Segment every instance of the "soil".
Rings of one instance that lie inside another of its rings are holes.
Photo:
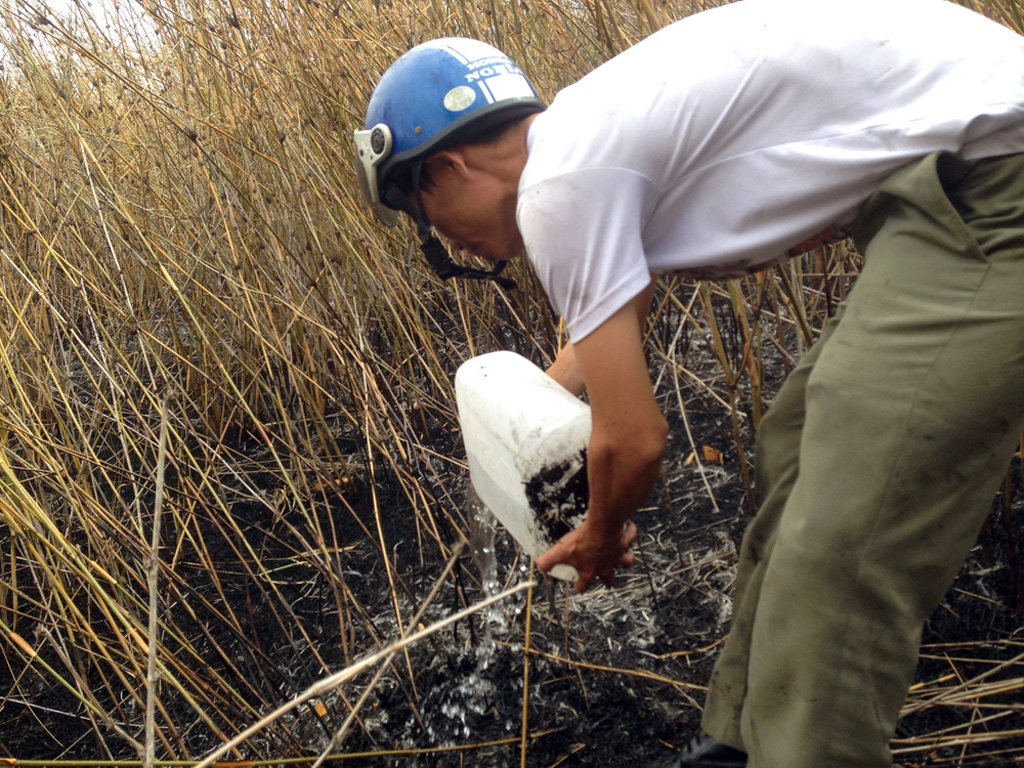
[[[589,500],[589,487],[587,481],[586,451],[582,451],[576,460],[556,463],[543,468],[525,481],[525,492],[528,503],[548,540],[555,542],[575,528],[585,517]]]
[[[356,726],[334,753],[407,751],[401,755],[350,757],[345,766],[604,768],[653,766],[670,757],[698,727],[706,683],[728,627],[737,548],[751,513],[730,409],[705,386],[684,390],[685,414],[680,410],[668,368],[652,366],[672,429],[663,478],[639,515],[638,563],[611,588],[600,586],[581,596],[570,595],[565,583],[547,581],[531,595],[519,591],[494,610],[475,615],[408,649],[369,693]],[[344,583],[363,616],[361,622],[341,621],[324,577],[295,558],[304,545],[281,517],[240,497],[231,514],[244,522],[244,542],[268,562],[280,562],[280,576],[271,586],[239,566],[238,539],[213,512],[201,523],[209,533],[207,562],[222,563],[216,574],[181,559],[169,609],[177,625],[195,626],[192,645],[208,668],[251,690],[253,702],[281,703],[322,677],[322,663],[339,670],[350,662],[345,647],[367,648],[400,636],[396,611],[412,617],[445,566],[424,540],[395,480],[377,470],[377,504],[390,511],[385,532],[399,587],[393,590],[372,534],[374,521],[365,489],[349,496],[346,504],[324,509],[315,524],[333,532],[345,553]],[[944,765],[997,766],[1024,763],[1019,701],[1024,675],[1020,562],[1024,509],[1019,459],[957,581],[925,627],[916,699],[984,673],[991,688],[978,705],[950,703],[909,714],[900,723],[895,746],[898,766]],[[112,734],[101,749],[90,722],[65,716],[76,704],[56,686],[27,678],[21,690],[34,696],[28,707],[9,701],[0,710],[0,755],[19,759],[90,758],[107,754],[124,760],[137,757]],[[371,679],[370,672],[284,719],[250,743],[245,754],[253,758],[322,753]],[[474,557],[466,550],[421,623],[427,626],[484,597]],[[497,578],[503,586],[522,582],[531,572],[506,534],[496,532]],[[467,479],[437,458],[438,498],[465,499]],[[974,730],[1017,734],[969,744],[941,741],[948,733],[986,717]],[[196,757],[219,745],[199,722],[186,736]],[[434,445],[438,457],[459,453],[458,436],[438,428]],[[223,727],[248,725],[250,713],[228,711],[209,713]],[[229,631],[215,613],[223,602],[239,619],[245,632]],[[219,596],[208,606],[187,617],[184,606],[195,595]],[[686,366],[713,376],[714,364],[690,351]],[[186,712],[185,704],[168,695],[169,712]],[[521,737],[525,709],[529,736],[523,756]],[[260,485],[257,456],[247,482]],[[740,433],[746,446],[751,440],[742,420]],[[231,649],[229,664],[215,649]]]
[[[548,582],[533,595],[528,636],[526,595],[509,597],[497,615],[475,617],[410,652],[418,700],[412,712],[408,687],[395,682],[373,694],[362,734],[352,736],[344,747],[352,751],[402,744],[412,748],[475,745],[472,751],[367,759],[364,765],[520,767],[524,680],[529,687],[526,766],[596,768],[660,765],[685,743],[698,726],[706,685],[729,623],[736,554],[750,511],[730,414],[716,398],[698,389],[686,392],[686,423],[665,386],[665,409],[673,427],[663,480],[638,516],[640,565],[623,574],[614,588],[596,587],[583,596],[571,595],[563,582]],[[1024,530],[1019,462],[1015,460],[1011,497],[997,499],[989,522],[958,579],[924,630],[924,653],[917,676],[919,685],[957,675],[993,674],[986,682],[1007,681],[1007,693],[984,699],[984,707],[1005,707],[1006,721],[988,729],[1003,732],[1019,726],[1020,659],[993,673],[993,663],[1017,656],[1024,636],[1020,628],[1021,595],[1016,560]],[[902,719],[895,744],[898,766],[942,765],[997,766],[1024,762],[1024,738],[1020,735],[972,745],[943,745],[930,736],[963,726],[978,715],[971,707],[940,705]],[[513,584],[529,575],[512,541],[499,529],[497,543],[500,582]],[[403,575],[421,593],[437,571],[410,565]],[[462,573],[467,599],[481,596],[473,565]],[[523,647],[529,644],[529,668],[525,670]],[[477,745],[506,741],[484,749]]]
[[[640,565],[623,574],[614,588],[596,587],[583,596],[570,595],[566,584],[549,582],[534,596],[527,638],[525,597],[519,594],[503,604],[501,622],[465,622],[436,643],[415,650],[412,663],[428,738],[413,714],[401,711],[407,700],[395,686],[392,698],[379,699],[380,720],[368,719],[367,726],[385,744],[399,735],[402,743],[465,745],[512,739],[509,743],[463,753],[436,753],[396,759],[390,765],[596,768],[662,765],[697,729],[707,681],[728,628],[736,553],[751,512],[730,414],[720,401],[698,388],[686,392],[686,424],[667,386],[661,388],[672,429],[664,479],[638,516]],[[998,766],[1024,763],[1024,736],[1020,731],[1020,682],[1024,666],[1020,659],[1022,595],[1017,562],[1024,530],[1024,509],[1019,460],[1014,460],[1007,495],[995,500],[991,516],[959,578],[925,627],[917,684],[923,692],[935,681],[988,672],[987,682],[1003,681],[1007,692],[984,698],[981,710],[966,706],[934,706],[901,719],[894,746],[897,766],[949,765]],[[988,731],[1017,734],[973,744],[941,742],[990,707],[1004,711]],[[497,552],[506,584],[528,576],[511,540],[499,531]],[[528,745],[524,764],[519,739],[524,707],[523,686],[528,674]],[[521,649],[529,642],[529,670]],[[702,364],[691,356],[688,367]]]

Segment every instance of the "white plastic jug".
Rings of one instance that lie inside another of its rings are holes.
[[[527,359],[506,350],[474,357],[459,367],[455,379],[457,405],[469,464],[471,482],[478,495],[525,551],[535,558],[549,549],[561,536],[579,526],[585,517],[589,496],[586,469],[586,452],[591,430],[590,408]],[[573,567],[559,564],[550,573],[555,577],[571,581],[578,577]]]

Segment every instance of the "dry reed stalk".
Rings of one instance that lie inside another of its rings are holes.
[[[513,594],[536,586],[535,582],[527,581],[492,597],[486,598],[472,606],[426,628],[393,643],[381,651],[319,681],[297,697],[281,705],[271,713],[202,759],[194,768],[209,768],[221,757],[236,748],[245,741],[303,703],[313,698],[323,696],[366,669],[387,659],[396,653],[452,624],[457,622],[490,605],[497,603]]]
[[[523,661],[523,687],[521,717],[521,730],[520,763],[521,768],[526,768],[527,762],[527,743],[529,712],[529,693],[530,689],[529,672],[529,660],[531,636],[533,587],[527,591],[526,620],[524,632]],[[533,582],[535,563],[531,557],[528,579]]]
[[[351,710],[342,726],[333,736],[330,744],[313,766],[313,768],[319,768],[333,749],[340,747],[357,716],[360,709],[369,698],[375,687],[389,667],[389,662],[381,665]],[[455,549],[444,570],[436,581],[434,586],[404,630],[403,637],[417,627],[440,590],[450,575],[464,546],[461,542]]]
[[[39,3],[0,0],[0,264],[0,467],[0,631],[14,681],[6,691],[32,704],[31,682],[50,688],[68,710],[81,707],[90,737],[110,756],[141,747],[153,667],[162,682],[153,703],[153,753],[189,756],[200,742],[229,739],[296,686],[383,645],[380,613],[363,581],[381,563],[383,592],[397,628],[422,587],[409,574],[438,566],[465,537],[451,372],[468,355],[509,346],[539,361],[550,359],[563,339],[539,286],[524,265],[512,268],[523,289],[513,297],[484,286],[438,286],[408,247],[409,231],[382,232],[358,201],[347,147],[374,82],[395,55],[428,36],[467,34],[498,42],[523,62],[546,96],[671,18],[697,10],[691,4],[632,1],[454,4],[430,0],[384,5],[356,0],[337,6],[168,0],[147,17],[145,30],[93,16],[81,5],[72,20]],[[730,416],[740,468],[764,398],[768,354],[791,368],[856,279],[856,256],[838,248],[794,261],[755,280],[662,293],[648,334],[658,359],[673,361],[668,399],[707,398]],[[167,606],[154,629],[145,566],[158,497],[167,537],[158,564]],[[255,750],[282,755],[302,744],[304,722],[279,723]],[[688,364],[711,325],[718,370]],[[1018,5],[992,0],[979,9],[1021,29]],[[987,681],[968,678],[966,692],[988,693]],[[164,421],[160,393],[178,393]],[[161,460],[163,426],[173,451]],[[690,432],[690,444],[700,462],[700,437]],[[408,686],[419,672],[407,656]]]
[[[157,667],[159,594],[160,546],[161,542],[160,533],[165,482],[165,472],[167,460],[168,412],[169,395],[164,398],[161,410],[155,498],[147,583],[149,594],[149,619],[147,636],[149,640],[147,659],[145,725],[145,747],[143,761],[145,768],[152,766],[155,759],[155,722],[156,692],[159,679]]]

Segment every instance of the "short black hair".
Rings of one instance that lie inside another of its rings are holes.
[[[388,178],[388,183],[397,187],[406,197],[414,192],[415,165],[419,165],[419,190],[428,191],[433,187],[434,183],[426,162],[432,156],[443,149],[461,145],[486,145],[498,142],[504,134],[523,118],[515,118],[505,122],[487,127],[479,133],[469,136],[459,143],[438,149],[429,156],[416,159],[392,168]]]

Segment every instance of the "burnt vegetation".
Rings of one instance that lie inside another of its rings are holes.
[[[571,597],[562,583],[545,583],[499,529],[488,590],[469,542],[478,538],[466,506],[467,475],[451,379],[465,358],[509,348],[543,366],[565,338],[525,263],[510,268],[522,290],[437,283],[408,247],[412,232],[381,230],[359,202],[349,143],[375,80],[398,51],[442,33],[478,37],[507,49],[548,95],[656,28],[704,5],[648,2],[442,3],[165,1],[120,7],[121,16],[0,0],[0,333],[0,760],[199,760],[258,722],[261,726],[224,757],[288,765],[328,755],[350,766],[616,766],[667,756],[698,723],[705,683],[727,627],[737,546],[749,516],[753,434],[779,385],[857,278],[858,258],[847,245],[828,246],[762,274],[720,284],[673,281],[660,288],[648,331],[652,377],[672,428],[664,475],[638,518],[640,563],[611,588]],[[918,675],[894,744],[899,765],[1008,765],[1024,761],[1021,721],[1024,497],[1018,451],[972,556],[926,629]],[[280,706],[408,636],[531,578],[539,582],[439,629],[273,716]],[[1021,29],[1017,4],[993,0],[977,9]]]

